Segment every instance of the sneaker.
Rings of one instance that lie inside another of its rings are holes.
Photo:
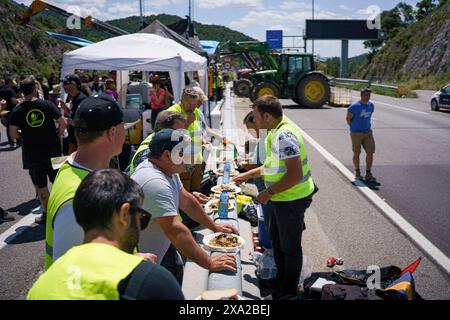
[[[355,171],[355,180],[363,180],[363,176],[361,175],[360,171]]]
[[[365,180],[368,182],[376,182],[376,179],[370,172],[365,175]]]
[[[4,210],[3,208],[0,208],[0,221],[5,222],[14,221],[15,219],[14,217],[5,211]]]
[[[35,223],[40,224],[45,224],[46,222],[46,216],[47,216],[46,212],[43,212],[41,216],[35,218]]]

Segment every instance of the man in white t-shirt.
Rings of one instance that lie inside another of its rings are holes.
[[[238,233],[232,225],[217,224],[207,215],[196,198],[183,187],[179,175],[186,170],[185,164],[181,161],[177,161],[176,156],[180,160],[182,159],[182,147],[183,136],[174,136],[180,132],[172,129],[163,129],[155,134],[149,146],[150,151],[149,158],[139,165],[131,177],[140,185],[144,192],[144,198],[143,209],[152,211],[152,218],[147,229],[141,235],[139,247],[143,251],[155,253],[158,258],[156,264],[160,264],[171,243],[175,246],[179,252],[202,267],[212,271],[219,271],[223,270],[236,271],[236,263],[234,254],[223,254],[212,256],[208,254],[197,244],[190,231],[178,218],[178,210],[181,209],[194,220],[215,232]]]

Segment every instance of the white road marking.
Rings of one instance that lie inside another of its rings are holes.
[[[450,259],[415,228],[408,222],[397,212],[384,201],[376,193],[371,190],[361,181],[355,181],[353,173],[348,169],[302,129],[300,129],[302,136],[320,153],[330,162],[348,179],[353,182],[358,189],[374,204],[398,227],[414,242],[424,251],[450,275]]]
[[[424,114],[428,115],[428,113],[411,109],[409,108],[399,106],[391,104],[378,101],[372,100],[371,101],[375,104],[381,104],[395,108],[403,110],[417,113]],[[360,97],[354,96],[351,97],[355,98],[359,98]]]
[[[35,222],[36,214],[32,214],[40,210],[40,206],[33,209],[32,209],[31,213],[27,215],[22,218],[16,223],[0,235],[0,250],[4,248],[4,247],[8,245],[8,242],[11,242],[13,239],[19,235]],[[8,241],[7,243],[6,241],[7,239]]]

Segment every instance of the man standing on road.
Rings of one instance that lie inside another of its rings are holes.
[[[108,168],[111,158],[120,154],[125,138],[124,122],[135,122],[139,116],[138,111],[129,109],[122,110],[112,97],[103,94],[98,97],[90,97],[85,99],[79,107],[73,120],[75,135],[79,146],[76,152],[72,154],[59,170],[49,198],[46,232],[46,268],[48,269],[54,261],[75,245],[82,243],[83,239],[83,231],[76,221],[73,209],[73,198],[80,183],[91,171]]]
[[[270,221],[270,235],[272,240],[274,257],[277,268],[277,277],[272,281],[260,282],[260,285],[275,289],[272,299],[288,299],[296,296],[300,274],[301,274],[303,253],[301,243],[301,238],[304,228],[304,216],[305,212],[312,202],[312,196],[315,191],[315,187],[311,174],[310,165],[307,157],[305,145],[297,125],[284,115],[281,104],[276,97],[267,95],[259,98],[253,103],[253,113],[256,126],[259,130],[264,129],[269,131],[265,140],[266,144],[266,158],[263,166],[251,170],[235,177],[231,180],[238,183],[263,176],[266,189],[258,194],[257,200],[264,204],[269,203],[274,210]]]
[[[21,82],[21,89],[26,99],[11,111],[10,124],[10,136],[13,140],[19,138],[19,130],[20,128],[23,141],[22,156],[23,168],[28,170],[32,181],[36,189],[38,197],[41,203],[43,212],[42,216],[36,218],[35,223],[45,223],[49,194],[47,177],[53,183],[56,176],[56,170],[52,169],[51,158],[61,156],[61,139],[64,133],[66,126],[66,122],[59,110],[52,102],[43,100],[36,98],[37,93],[35,80],[28,78]],[[56,129],[55,120],[58,124],[58,130]]]
[[[374,111],[374,104],[370,101],[371,91],[368,87],[361,90],[361,97],[360,101],[353,103],[348,109],[346,120],[350,128],[350,134],[352,143],[353,157],[353,162],[355,169],[355,179],[363,180],[360,170],[360,162],[361,144],[366,152],[366,171],[365,180],[369,182],[376,182],[376,178],[372,175],[371,170],[373,162],[373,155],[375,151],[375,143],[371,127],[371,117]]]
[[[178,135],[179,139],[175,138],[178,132],[172,129],[163,129],[155,134],[149,146],[150,150],[149,159],[139,165],[132,177],[142,188],[145,195],[143,208],[152,210],[153,217],[148,228],[142,235],[139,247],[145,251],[155,253],[158,257],[157,263],[160,264],[171,243],[175,246],[179,252],[199,265],[204,268],[213,271],[227,270],[236,272],[236,262],[233,254],[222,254],[211,257],[197,244],[190,231],[177,217],[179,208],[185,211],[191,218],[215,232],[238,233],[232,225],[216,224],[208,216],[194,196],[183,187],[179,178],[179,174],[185,171],[185,165],[182,161],[178,162],[183,155],[179,146],[183,145],[183,135]]]
[[[111,169],[106,169],[91,173],[81,183],[75,195],[73,203],[76,221],[84,229],[84,243],[71,249],[54,263],[37,281],[30,290],[27,299],[32,300],[67,300],[71,299],[82,300],[97,300],[101,299],[112,300],[183,300],[184,297],[179,286],[172,275],[162,267],[133,254],[139,239],[140,231],[146,228],[152,215],[141,208],[144,194],[138,184],[120,171]]]

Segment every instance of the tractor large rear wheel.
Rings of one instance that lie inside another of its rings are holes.
[[[236,82],[234,86],[234,93],[239,97],[249,97],[250,95],[251,90],[253,89],[253,85],[251,81],[247,79],[241,79],[237,81]]]
[[[298,85],[296,98],[294,101],[303,106],[314,108],[319,108],[329,101],[330,95],[330,87],[328,82],[324,76],[317,74],[309,75],[302,79]]]
[[[260,97],[268,95],[271,95],[277,97],[279,96],[279,91],[277,87],[273,84],[268,82],[264,82],[260,83],[254,88],[253,93],[255,100]]]

